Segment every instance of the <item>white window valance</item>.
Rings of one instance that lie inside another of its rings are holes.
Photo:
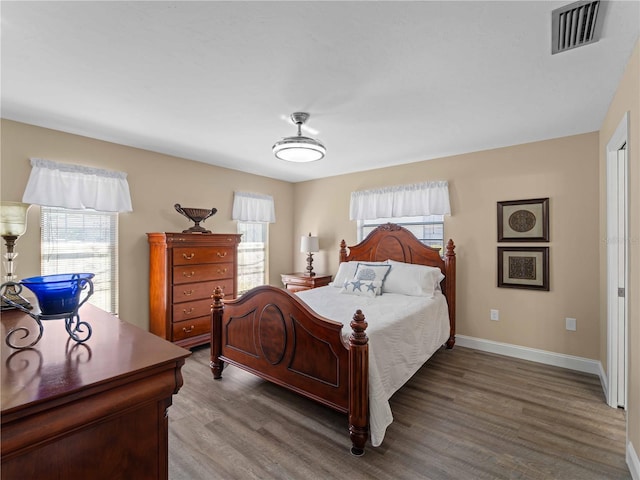
[[[88,209],[105,212],[132,212],[132,207],[130,194],[126,173],[70,164],[60,163],[49,160],[31,158],[32,170],[23,197],[23,202],[33,204],[52,207],[59,207],[71,209]]]
[[[247,222],[254,222],[275,223],[275,210],[273,197],[269,195],[243,192],[234,192],[234,200],[232,212],[232,219]]]
[[[442,215],[451,215],[447,181],[433,181],[416,184],[387,187],[363,191],[352,192],[350,206],[350,220],[368,220],[382,218],[413,216]]]

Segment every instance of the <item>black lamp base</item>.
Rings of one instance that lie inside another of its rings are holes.
[[[308,276],[312,277],[316,275],[313,271],[313,265],[312,267],[313,260],[313,256],[311,252],[309,252],[307,258],[307,268],[306,266],[307,274]]]

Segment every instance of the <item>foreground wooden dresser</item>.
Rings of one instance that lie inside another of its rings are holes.
[[[235,298],[237,290],[237,247],[241,239],[241,234],[153,233],[148,233],[150,259],[149,268],[149,323],[151,332],[183,347],[189,347],[210,342],[212,297],[214,289],[218,286],[222,287],[226,298]]]
[[[182,384],[181,368],[190,352],[157,337],[87,303],[80,310],[81,320],[89,322],[93,330],[91,338],[82,345],[69,339],[64,327],[64,320],[44,321],[44,335],[32,349],[16,350],[6,346],[4,339],[11,328],[22,324],[33,331],[37,328],[32,318],[15,310],[2,312],[1,442],[1,476],[2,480],[25,479],[168,479],[168,429],[167,410]]]

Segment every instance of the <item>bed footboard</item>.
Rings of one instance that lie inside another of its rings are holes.
[[[217,287],[214,294],[211,336],[211,367],[214,379],[220,379],[226,362],[344,413],[348,414],[352,453],[356,455],[363,454],[368,432],[368,338],[365,332],[367,324],[361,311],[356,312],[351,323],[352,333],[347,346],[342,339],[342,324],[319,316],[296,296],[285,290],[269,286],[262,286],[253,289],[236,300],[223,301],[224,293]]]

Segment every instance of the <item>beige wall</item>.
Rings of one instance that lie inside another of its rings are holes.
[[[292,184],[160,154],[14,122],[2,120],[1,199],[20,200],[30,172],[29,157],[39,157],[127,172],[135,212],[120,215],[120,316],[145,328],[148,324],[146,231],[179,231],[191,225],[173,209],[174,203],[199,207],[215,206],[219,212],[204,224],[217,232],[235,231],[235,223],[229,220],[234,188],[275,195],[277,222],[270,227],[270,284],[280,285],[279,273],[304,269],[305,255],[298,252],[297,236],[311,232],[320,236],[321,252],[314,256],[315,271],[333,273],[337,269],[338,243],[343,237],[350,245],[356,242],[356,225],[347,218],[350,191],[436,179],[449,180],[453,215],[445,220],[446,235],[458,244],[458,333],[466,335],[595,359],[600,357],[598,262],[583,261],[598,256],[598,189],[598,134],[593,133],[312,181]],[[550,274],[551,292],[496,288],[496,201],[550,196]],[[28,231],[18,242],[20,276],[39,275],[39,208],[31,208]],[[569,333],[563,326],[567,315],[578,319],[578,331]],[[489,321],[490,308],[500,309],[500,322]]]
[[[309,231],[320,235],[321,250],[314,263],[317,271],[336,272],[339,240],[343,238],[350,244],[356,243],[356,222],[349,220],[349,200],[351,191],[432,180],[445,180],[449,182],[452,216],[445,218],[445,235],[457,244],[457,330],[459,334],[594,359],[599,359],[598,204],[598,133],[581,135],[346,175],[295,184],[294,224],[300,234]],[[496,288],[497,201],[550,197],[550,292]],[[565,317],[577,318],[578,331],[570,332],[565,329]],[[500,322],[489,320],[489,309],[500,310]],[[298,255],[294,261],[297,268],[304,266],[304,255]]]
[[[270,284],[280,282],[279,274],[292,269],[293,230],[292,223],[293,186],[289,183],[187,160],[6,120],[1,121],[1,200],[20,201],[31,170],[29,158],[33,157],[127,172],[134,212],[119,215],[120,301],[120,317],[144,328],[148,328],[148,251],[146,232],[168,231],[179,232],[191,226],[191,222],[176,212],[173,206],[176,202],[187,207],[209,208],[216,207],[219,211],[202,225],[214,232],[236,232],[236,223],[230,219],[234,190],[239,190],[274,195],[277,222],[270,225]],[[18,240],[16,250],[20,253],[17,262],[18,275],[24,277],[40,274],[40,249],[39,208],[35,206],[30,209],[26,234]]]
[[[628,178],[629,192],[629,221],[628,254],[629,269],[628,300],[628,328],[629,340],[628,365],[628,438],[634,446],[636,453],[640,453],[640,187],[640,40],[636,46],[610,106],[600,131],[599,159],[600,185],[600,239],[607,240],[606,229],[606,146],[621,120],[625,112],[629,112]],[[601,361],[606,365],[607,339],[607,298],[606,241],[601,241],[600,246],[600,343]]]

